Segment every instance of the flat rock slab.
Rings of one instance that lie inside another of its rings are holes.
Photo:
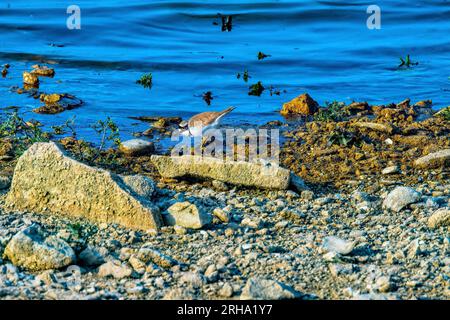
[[[290,171],[281,167],[273,165],[266,165],[255,163],[240,161],[225,161],[211,157],[193,156],[185,156],[175,157],[152,155],[151,160],[163,178],[178,178],[188,176],[202,178],[214,179],[231,184],[268,189],[288,189],[291,181],[291,176]]]
[[[373,130],[390,134],[391,133],[395,130],[394,129],[392,126],[385,124],[370,122],[356,122],[351,125],[361,128],[364,128]]]
[[[442,166],[444,167],[448,167],[450,163],[450,149],[445,149],[427,155],[419,158],[415,160],[414,165],[418,168],[423,168],[421,169],[429,168],[427,169],[437,168]]]
[[[83,217],[97,223],[116,223],[126,227],[143,230],[158,229],[162,224],[162,220],[159,210],[147,200],[140,196],[120,177],[105,170],[94,168],[81,163],[69,157],[53,142],[47,143],[34,143],[19,159],[15,169],[11,188],[6,198],[7,204],[11,209],[66,216]]]

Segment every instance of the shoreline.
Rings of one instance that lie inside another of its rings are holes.
[[[269,290],[272,298],[335,299],[448,299],[450,294],[445,278],[449,265],[448,214],[450,187],[448,183],[448,156],[440,163],[431,162],[419,167],[414,165],[419,158],[440,150],[448,149],[448,120],[436,116],[420,122],[402,116],[405,109],[396,106],[390,117],[370,119],[358,116],[342,121],[310,122],[287,132],[288,139],[281,151],[282,165],[303,178],[309,190],[269,190],[240,187],[214,180],[162,179],[150,164],[150,156],[120,156],[112,149],[105,150],[91,164],[119,173],[143,175],[155,180],[155,191],[150,200],[163,213],[176,203],[187,202],[210,215],[211,221],[196,230],[181,226],[163,226],[160,231],[142,232],[107,223],[93,223],[81,218],[71,218],[50,214],[21,212],[4,213],[4,194],[1,199],[3,209],[0,215],[0,250],[4,250],[14,236],[35,224],[40,225],[44,234],[58,237],[71,247],[76,257],[71,265],[46,271],[29,271],[13,265],[7,257],[0,258],[1,299],[217,299],[262,298],[252,295],[252,286]],[[400,186],[410,187],[403,196],[406,202],[398,211],[385,206],[390,194]],[[60,144],[73,155],[79,141],[67,138]],[[11,176],[15,160],[2,161],[3,175]],[[336,129],[352,143],[329,142],[329,137],[336,134]],[[282,284],[285,289],[272,292],[268,288]],[[152,250],[152,259],[141,255],[147,250]],[[116,155],[111,163],[107,161],[112,153]],[[441,222],[432,222],[441,213]],[[388,121],[394,130],[386,130]],[[373,126],[366,123],[377,123],[383,126]],[[388,157],[398,153],[405,156]],[[385,143],[389,138],[392,144]]]

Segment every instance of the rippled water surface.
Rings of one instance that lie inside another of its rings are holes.
[[[22,111],[46,124],[60,123],[76,114],[78,129],[86,135],[93,134],[88,126],[97,119],[111,116],[118,122],[124,139],[147,126],[126,117],[148,115],[179,115],[185,117],[197,112],[222,109],[232,104],[238,108],[226,119],[228,124],[262,123],[280,118],[276,112],[283,103],[304,92],[309,92],[318,102],[364,100],[376,104],[400,101],[409,96],[412,100],[433,99],[435,109],[450,105],[450,1],[335,1],[158,1],[78,0],[73,3],[65,1],[0,0],[0,64],[11,63],[10,74],[0,81],[1,107],[20,106]],[[22,71],[30,69],[31,65],[44,62],[55,63],[56,77],[42,79],[40,89],[45,92],[65,92],[73,94],[86,101],[83,107],[56,115],[36,115],[29,112],[39,105],[39,100],[9,92],[11,86],[21,85]],[[382,30],[368,30],[366,8],[374,3],[381,7]],[[66,26],[68,4],[77,4],[81,9],[81,30],[68,30]],[[271,96],[267,89],[261,97],[248,96],[248,86],[258,81],[280,90],[282,94]],[[419,65],[409,70],[396,70],[400,57],[409,54]],[[147,71],[153,74],[154,84],[151,90],[145,89],[134,82]],[[234,16],[232,32],[222,32],[218,14]],[[200,96],[210,90],[215,98],[208,107]],[[249,70],[249,83],[237,78],[236,74]],[[256,58],[259,50],[271,56],[261,61]]]

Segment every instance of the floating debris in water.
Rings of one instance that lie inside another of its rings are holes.
[[[140,79],[136,81],[136,83],[141,85],[145,88],[147,88],[151,89],[153,84],[152,81],[152,75],[153,74],[150,73],[142,75]]]
[[[409,68],[413,66],[416,66],[420,63],[416,62],[412,62],[411,58],[410,60],[410,55],[407,55],[405,59],[401,58],[400,57],[401,62],[398,68],[403,68],[401,67]]]
[[[204,101],[205,101],[208,106],[212,105],[211,104],[211,101],[214,99],[212,95],[212,92],[210,91],[206,91],[208,92],[203,93],[202,97]]]
[[[224,31],[231,32],[232,30],[232,17],[231,15],[227,16],[223,16],[219,14],[219,18],[220,17],[222,22],[222,26],[221,28],[222,32],[226,32]]]
[[[281,91],[281,90],[275,88],[271,85],[269,88],[270,96],[277,95],[277,96],[281,95],[282,91],[284,93],[288,92],[285,90]]]
[[[52,47],[56,47],[61,48],[66,46],[62,44],[53,43],[49,43],[48,46]]]
[[[249,89],[248,95],[255,96],[261,96],[261,95],[265,89],[261,81],[258,81],[257,83],[250,86]]]
[[[249,76],[248,71],[249,70],[245,70],[243,74],[242,75],[242,80],[243,78],[244,82],[248,82],[249,78],[251,78],[251,76]],[[238,78],[236,79],[240,79],[241,78],[241,74],[239,72],[236,77]]]
[[[3,69],[1,73],[3,78],[5,78],[8,73],[8,70],[10,66],[9,64],[5,64],[3,67]]]
[[[258,51],[258,60],[262,60],[266,58],[271,56],[272,55],[268,55],[260,51],[259,53]]]

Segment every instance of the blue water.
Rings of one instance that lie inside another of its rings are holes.
[[[258,0],[236,1],[124,1],[112,0],[96,1],[76,0],[81,9],[81,30],[68,30],[66,25],[68,1],[0,0],[0,64],[11,63],[10,74],[4,79],[0,79],[1,107],[14,105],[29,116],[48,125],[62,122],[76,115],[78,131],[88,136],[93,133],[88,124],[109,115],[118,122],[124,139],[130,137],[132,132],[144,130],[149,125],[126,118],[130,116],[158,115],[187,117],[197,112],[222,109],[231,105],[238,107],[226,120],[226,124],[261,123],[280,118],[277,112],[283,103],[306,91],[320,103],[336,100],[349,102],[364,100],[374,104],[397,102],[409,97],[413,100],[432,99],[436,109],[450,105],[450,0],[406,1],[264,1]],[[36,115],[30,111],[40,105],[39,100],[9,92],[10,86],[21,85],[22,71],[30,69],[31,65],[50,61],[57,72],[55,78],[41,78],[40,90],[48,93],[65,91],[86,101],[83,107],[56,115]],[[366,27],[367,7],[375,3],[381,7],[381,30],[370,30]],[[271,96],[267,90],[261,97],[248,96],[248,86],[260,80],[267,87],[271,85],[282,91],[280,96]],[[420,64],[408,70],[396,70],[400,57],[408,55]],[[234,16],[232,32],[222,32],[218,13]],[[152,90],[142,88],[134,82],[147,71],[153,74]],[[214,98],[210,107],[200,97],[207,91],[212,91]],[[235,76],[247,69],[251,77],[248,84]],[[260,61],[256,58],[259,50],[272,56]]]

